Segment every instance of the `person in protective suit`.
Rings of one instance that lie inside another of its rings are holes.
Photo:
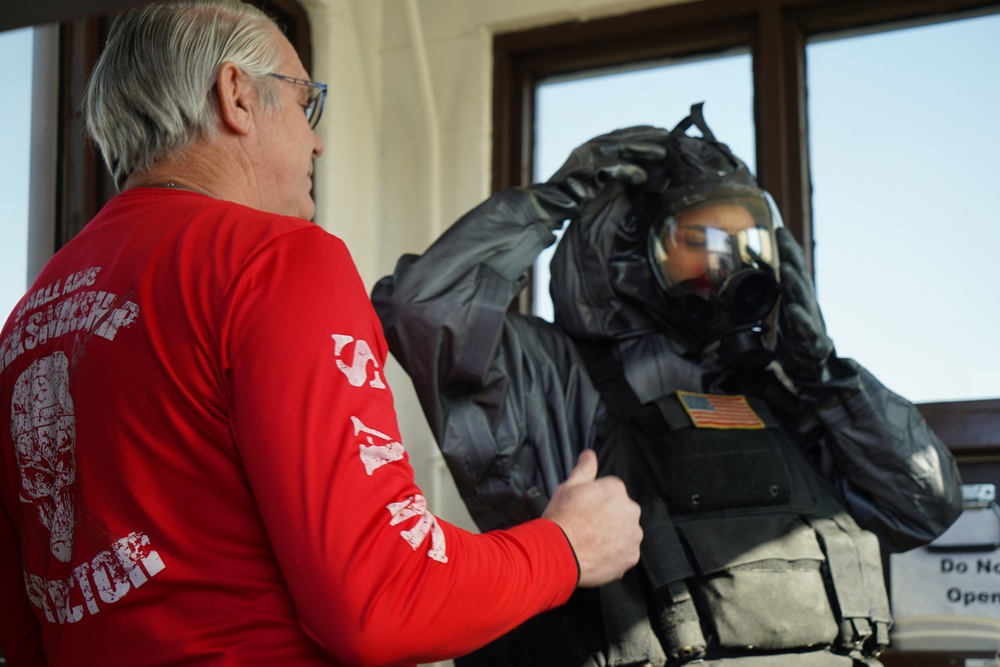
[[[824,324],[800,246],[782,225],[778,210],[743,162],[713,137],[697,104],[673,131],[643,125],[602,135],[579,147],[547,183],[502,190],[458,220],[422,256],[406,255],[371,294],[393,354],[407,371],[463,499],[482,531],[536,518],[583,448],[596,449],[603,473],[619,475],[642,508],[643,558],[622,580],[594,591],[579,590],[566,605],[535,618],[493,644],[456,662],[460,665],[675,665],[690,662],[731,667],[878,665],[891,622],[879,550],[899,551],[929,543],[961,513],[961,483],[954,459],[910,402],[886,389],[862,365],[837,355]],[[569,224],[550,264],[554,323],[509,310],[535,260],[567,218]]]

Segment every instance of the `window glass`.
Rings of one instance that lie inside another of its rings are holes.
[[[18,64],[6,68],[4,102],[0,107],[0,141],[4,154],[0,162],[0,320],[4,321],[26,289],[27,273],[28,186],[30,135],[30,123],[32,60],[33,39],[31,27],[19,30],[0,32],[0,62]]]
[[[615,129],[638,125],[651,125],[670,128],[687,116],[693,103],[704,102],[704,117],[717,139],[728,144],[735,154],[752,167],[756,162],[752,88],[752,64],[750,54],[743,52],[705,59],[656,65],[628,70],[591,72],[543,81],[536,89],[534,180],[543,182],[558,169],[574,148],[591,138]],[[555,245],[539,256],[534,275],[533,312],[551,321],[552,309],[548,291],[548,265]]]
[[[996,295],[997,253],[1000,248],[1000,191],[997,187],[1000,128],[995,114],[1000,102],[996,65],[1000,60],[1000,16],[990,16],[857,37],[812,42],[807,47],[808,107],[816,283],[828,328],[841,356],[857,358],[891,389],[916,402],[1000,397],[1000,354],[996,342],[1000,326],[1000,309]]]

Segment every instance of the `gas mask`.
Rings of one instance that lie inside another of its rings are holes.
[[[725,366],[743,368],[763,368],[774,356],[763,339],[769,328],[764,322],[778,299],[778,254],[774,230],[783,224],[769,193],[759,188],[741,184],[718,184],[713,189],[677,199],[664,205],[650,226],[648,245],[651,265],[668,307],[669,318],[674,325],[705,346],[713,346],[717,340],[719,359]]]

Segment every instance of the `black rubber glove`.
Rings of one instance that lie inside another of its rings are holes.
[[[618,130],[594,138],[574,150],[560,169],[549,179],[548,184],[559,185],[561,189],[578,202],[590,201],[609,180],[618,180],[630,185],[639,185],[646,181],[647,175],[641,164],[647,164],[663,160],[666,155],[666,142],[670,131],[652,126],[637,126]]]
[[[807,274],[803,250],[790,232],[783,228],[777,228],[776,233],[779,256],[781,299],[778,315],[778,334],[777,357],[789,378],[796,382],[813,383],[822,383],[831,379],[829,365],[834,354],[834,346],[826,331],[825,323],[816,298],[812,280]]]

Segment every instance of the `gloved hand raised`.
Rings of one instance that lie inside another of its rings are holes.
[[[834,353],[834,346],[826,331],[825,323],[816,298],[813,283],[807,273],[803,250],[790,232],[784,228],[777,228],[776,233],[779,256],[779,263],[781,298],[778,315],[778,334],[777,357],[789,378],[797,382],[817,383],[829,380],[829,363]]]
[[[638,185],[646,181],[647,175],[642,163],[647,164],[662,160],[666,155],[666,142],[670,131],[652,126],[636,126],[617,130],[594,138],[574,150],[560,169],[546,183],[558,185],[579,203],[591,200],[609,180],[618,180],[630,185]]]

